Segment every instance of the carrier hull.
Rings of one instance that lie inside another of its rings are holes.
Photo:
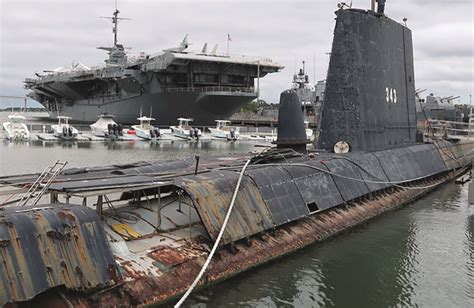
[[[245,104],[251,101],[257,97],[256,93],[234,92],[216,91],[214,92],[196,92],[174,93],[153,93],[114,100],[108,103],[89,101],[58,105],[61,114],[72,118],[74,122],[95,122],[100,114],[106,112],[114,115],[117,122],[124,124],[134,124],[140,115],[140,109],[145,115],[152,111],[152,115],[156,118],[155,125],[169,125],[176,124],[177,117],[189,117],[194,119],[193,125],[214,125],[216,119],[228,118],[237,111]],[[50,112],[51,118],[55,118],[57,112]]]

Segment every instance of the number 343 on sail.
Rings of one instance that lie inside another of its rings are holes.
[[[389,103],[397,103],[397,93],[396,89],[392,88],[386,87],[386,91],[385,89],[386,95],[386,101]]]

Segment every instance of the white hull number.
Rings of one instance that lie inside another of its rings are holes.
[[[397,94],[396,89],[392,88],[386,87],[386,101],[389,103],[397,103]]]

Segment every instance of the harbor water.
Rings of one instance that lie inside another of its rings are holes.
[[[257,307],[391,307],[395,306],[450,307],[474,307],[474,206],[468,204],[468,187],[447,183],[434,192],[407,206],[389,213],[322,243],[318,243],[211,287],[193,294],[186,305],[197,307],[226,307],[230,306]],[[246,141],[230,142],[221,141],[179,142],[75,142],[71,143],[47,142],[35,140],[19,143],[2,140],[0,144],[0,175],[39,172],[56,160],[69,160],[68,167],[81,167],[134,162],[145,160],[161,160],[191,157],[223,156],[240,153],[247,153],[254,148],[255,142]],[[0,120],[5,121],[6,113],[0,113]]]

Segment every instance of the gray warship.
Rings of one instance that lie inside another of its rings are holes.
[[[53,117],[59,114],[69,116],[78,122],[95,122],[98,115],[105,112],[114,114],[117,121],[126,124],[135,123],[140,111],[152,109],[159,125],[173,125],[178,117],[191,117],[196,125],[213,125],[215,120],[227,118],[240,109],[242,105],[257,98],[259,90],[258,79],[270,73],[277,72],[284,67],[269,59],[245,56],[221,55],[217,53],[217,45],[209,52],[206,43],[200,52],[187,51],[189,44],[187,35],[177,47],[166,49],[155,55],[142,54],[136,58],[127,57],[126,48],[117,39],[119,12],[116,8],[111,18],[113,25],[114,40],[112,47],[97,47],[108,52],[108,57],[105,61],[105,66],[95,67],[88,67],[80,63],[73,64],[71,68],[60,68],[48,71],[41,75],[36,73],[36,78],[25,78],[25,89],[30,90],[29,96],[43,105]]]
[[[466,104],[454,104],[454,100],[459,99],[461,96],[450,96],[444,97],[436,96],[432,93],[426,96],[426,98],[422,98],[419,94],[426,90],[418,90],[416,94],[416,113],[418,121],[425,121],[429,119],[462,122],[468,123],[471,105]]]

